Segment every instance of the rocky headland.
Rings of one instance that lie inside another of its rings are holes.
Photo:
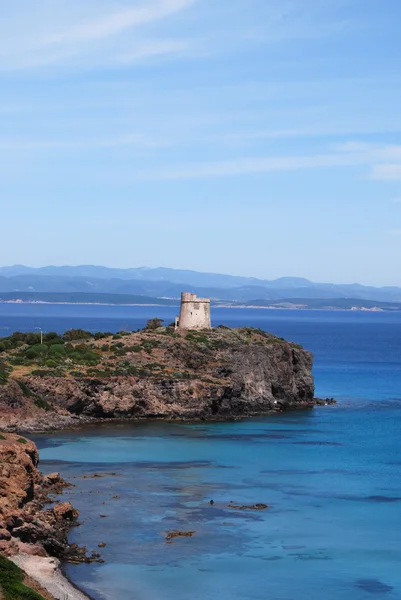
[[[258,329],[249,328],[231,329],[222,327],[209,331],[176,331],[172,328],[159,327],[157,321],[146,329],[135,333],[103,334],[92,335],[81,330],[72,330],[61,336],[47,333],[41,345],[36,334],[16,334],[0,341],[0,430],[25,432],[70,427],[98,419],[222,419],[248,416],[303,407],[311,407],[320,402],[314,398],[314,382],[312,374],[313,355],[301,347]]]
[[[88,561],[101,560],[98,552],[88,556],[86,551],[68,543],[68,530],[77,523],[78,513],[70,503],[57,501],[57,495],[68,485],[57,473],[44,477],[38,469],[39,456],[35,445],[20,433],[72,427],[103,420],[122,419],[227,419],[310,407],[327,402],[314,398],[313,355],[301,347],[258,329],[248,328],[232,329],[222,327],[209,331],[176,331],[153,319],[144,330],[132,333],[122,332],[115,334],[99,333],[94,335],[78,329],[63,334],[49,333],[44,335],[17,333],[0,340],[0,478],[0,556],[9,557],[26,572],[14,571],[16,585],[28,585],[39,594],[35,599],[72,597],[77,600],[85,597],[70,586],[57,569],[57,560]],[[8,582],[11,563],[1,563],[0,568],[0,598],[2,568]],[[263,509],[265,505],[229,507],[241,509]],[[193,534],[173,531],[172,536]]]

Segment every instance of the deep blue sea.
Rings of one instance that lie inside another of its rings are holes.
[[[315,353],[316,394],[322,397],[335,396],[339,403],[335,406],[226,423],[179,424],[156,422],[96,426],[85,430],[36,436],[45,472],[58,470],[76,486],[64,494],[81,510],[81,526],[72,531],[71,540],[95,550],[101,541],[108,545],[101,551],[105,564],[64,566],[69,577],[96,600],[336,600],[401,599],[401,313],[317,312],[228,309],[214,309],[214,324],[257,326],[302,344]],[[0,305],[0,336],[15,330],[63,330],[73,327],[111,331],[137,329],[154,315],[172,322],[175,308],[145,307],[19,305]],[[270,508],[262,512],[237,511],[226,507],[232,500],[237,504],[267,503]],[[193,537],[166,542],[165,533],[174,529],[196,532]],[[105,475],[94,479],[87,477],[95,473]]]

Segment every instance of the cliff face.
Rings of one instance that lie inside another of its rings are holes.
[[[37,448],[33,442],[12,434],[0,434],[0,554],[12,555],[21,552],[42,556],[49,554],[60,556],[66,556],[70,547],[67,541],[67,533],[72,523],[78,517],[78,512],[74,510],[70,503],[66,503],[44,510],[44,506],[49,500],[49,494],[59,492],[67,485],[58,474],[44,477],[37,468],[39,459]]]
[[[91,351],[101,357],[96,368],[87,367],[78,373],[74,370],[60,374],[45,372],[33,375],[29,373],[0,387],[0,405],[4,416],[0,427],[11,429],[17,427],[27,429],[68,425],[78,418],[223,418],[258,414],[272,410],[286,410],[302,406],[311,406],[314,402],[314,383],[312,375],[313,356],[300,347],[258,330],[248,328],[238,329],[219,328],[210,332],[188,332],[174,333],[164,329],[125,335],[105,345],[104,340],[91,343]]]

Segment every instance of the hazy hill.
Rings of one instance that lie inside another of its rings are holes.
[[[378,288],[354,284],[315,283],[303,278],[284,277],[274,280],[269,280],[193,271],[161,268],[153,269],[144,268],[124,269],[116,269],[95,266],[59,267],[48,266],[36,269],[18,265],[11,267],[0,267],[0,294],[19,292],[46,293],[60,293],[121,294],[154,298],[178,298],[181,291],[189,291],[218,300],[244,302],[252,301],[256,298],[265,301],[293,298],[302,299],[335,299],[347,298],[386,302],[401,302],[401,288],[393,287]]]

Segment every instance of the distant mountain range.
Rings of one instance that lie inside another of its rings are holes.
[[[379,288],[354,284],[315,283],[303,278],[287,277],[271,280],[193,271],[162,268],[144,268],[120,269],[95,266],[90,265],[34,268],[17,265],[9,267],[0,267],[0,299],[12,299],[19,293],[32,294],[39,300],[41,294],[96,294],[133,296],[147,302],[153,299],[178,299],[182,291],[190,291],[199,295],[209,297],[217,301],[253,304],[255,302],[264,303],[284,301],[327,300],[343,299],[362,300],[385,303],[401,303],[401,287],[383,287]]]

